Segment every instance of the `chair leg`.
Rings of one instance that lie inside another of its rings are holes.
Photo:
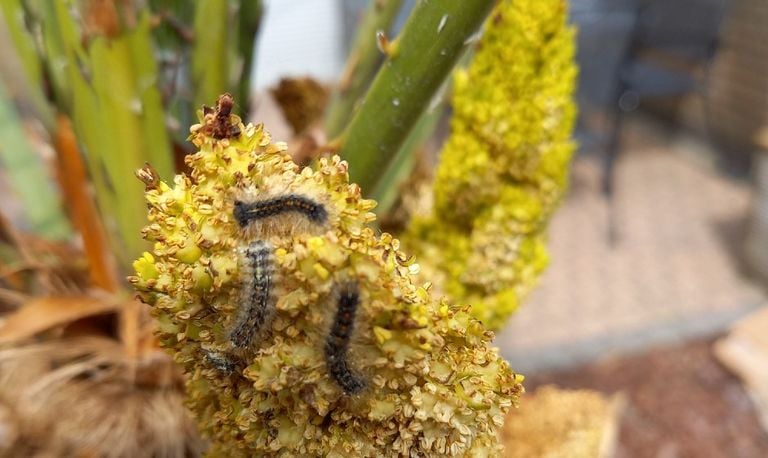
[[[614,195],[615,191],[615,182],[616,164],[621,148],[621,132],[624,119],[624,111],[620,105],[620,101],[623,95],[622,91],[616,99],[603,164],[601,189],[607,205],[607,236],[609,244],[614,247],[618,240],[618,232],[616,222]]]

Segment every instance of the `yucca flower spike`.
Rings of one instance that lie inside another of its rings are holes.
[[[386,233],[377,235],[371,227],[375,202],[361,198],[361,188],[348,182],[347,163],[336,157],[320,159],[315,167],[300,168],[285,154],[285,144],[273,142],[261,125],[244,124],[228,111],[233,100],[225,94],[214,109],[200,111],[200,123],[192,126],[190,139],[200,151],[186,157],[191,173],[176,176],[172,185],[159,181],[148,166],[137,174],[147,184],[148,223],[142,235],[155,246],[134,263],[136,274],[130,279],[156,318],[160,342],[186,370],[188,403],[205,435],[211,440],[210,456],[499,456],[498,432],[506,413],[522,392],[522,376],[515,374],[491,345],[492,335],[467,310],[433,296],[429,284],[414,283],[419,264],[401,251],[399,241]]]

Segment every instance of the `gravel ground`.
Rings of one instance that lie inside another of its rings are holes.
[[[621,421],[617,458],[720,458],[768,458],[768,435],[759,425],[753,405],[739,381],[716,360],[712,352],[712,340],[708,339],[672,346],[655,348],[639,354],[603,360],[564,371],[528,375],[525,388],[530,391],[543,384],[554,384],[566,388],[589,388],[610,394],[623,391],[627,401]]]

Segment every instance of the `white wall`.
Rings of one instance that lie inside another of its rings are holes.
[[[342,8],[338,0],[265,0],[265,13],[256,47],[255,68],[252,82],[257,90],[262,90],[277,83],[282,76],[301,76],[310,75],[321,81],[331,82],[337,79],[343,67],[344,61],[344,54],[342,22]]]

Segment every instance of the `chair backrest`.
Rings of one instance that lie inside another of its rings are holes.
[[[600,110],[614,102],[613,86],[619,66],[624,59],[633,35],[636,19],[634,0],[573,0],[569,3],[571,20],[577,27],[577,59],[580,67],[579,76],[578,95],[580,110],[583,114],[591,109]]]
[[[661,51],[694,61],[711,59],[717,47],[720,27],[726,14],[730,1],[726,0],[637,0],[637,20],[633,43],[636,50],[648,49]]]

